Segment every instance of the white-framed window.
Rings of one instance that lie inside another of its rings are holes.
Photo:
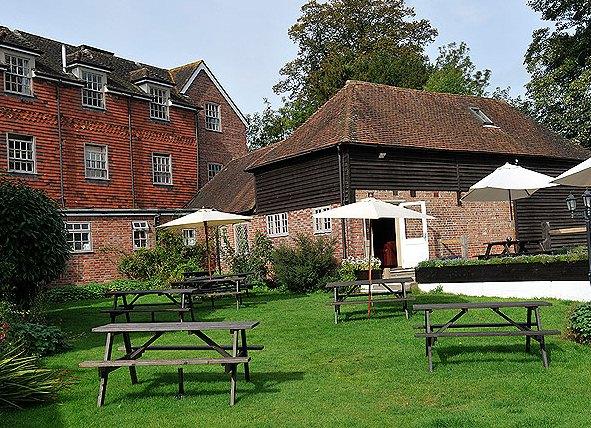
[[[480,108],[476,107],[469,107],[469,108],[474,115],[482,122],[484,126],[493,126],[494,124],[493,122]]]
[[[213,103],[205,103],[205,126],[207,130],[217,131],[221,131],[221,118],[220,105]]]
[[[85,177],[92,179],[101,179],[106,180],[109,178],[108,165],[108,147],[103,145],[85,144]]]
[[[85,86],[82,89],[82,105],[84,106],[102,109],[105,109],[104,88],[106,78],[103,73],[82,69],[80,73],[80,76],[83,81]]]
[[[92,252],[91,222],[68,222],[66,225],[67,235],[67,240],[70,246],[70,251],[74,253]]]
[[[313,218],[314,226],[314,234],[330,233],[332,230],[332,224],[330,218]],[[322,212],[327,211],[331,208],[328,206],[323,207],[319,207],[312,210],[312,214],[316,214]]]
[[[152,156],[153,178],[153,183],[156,184],[168,185],[172,185],[172,175],[171,154],[160,154],[154,153]]]
[[[182,232],[183,240],[183,244],[186,246],[195,246],[196,244],[196,233],[195,229],[183,229]]]
[[[269,237],[288,236],[288,213],[277,213],[279,214],[266,215],[267,233]]]
[[[208,176],[208,181],[212,180],[216,174],[220,172],[222,170],[223,166],[222,164],[216,163],[209,163],[207,164]]]
[[[248,235],[248,226],[246,223],[234,224],[234,234],[235,250],[236,254],[248,254],[250,250],[249,246]]]
[[[149,85],[149,92],[152,99],[150,103],[150,117],[156,119],[168,121],[169,119],[169,104],[170,92],[168,89],[156,86]]]
[[[134,250],[142,248],[148,248],[148,233],[149,229],[147,221],[132,221],[132,230],[133,248]]]
[[[10,53],[5,53],[4,55],[5,63],[7,67],[5,72],[4,87],[5,91],[7,92],[31,96],[32,94],[32,65],[33,61],[29,58],[23,56]]]
[[[35,139],[34,137],[8,133],[7,136],[8,162],[8,171],[10,172],[36,174],[36,160]]]

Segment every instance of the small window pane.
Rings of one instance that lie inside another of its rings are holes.
[[[85,145],[85,174],[86,178],[99,179],[108,179],[108,165],[107,146]]]
[[[163,120],[169,120],[169,91],[166,89],[150,86],[150,93],[152,100],[150,103],[150,117],[153,118]]]
[[[133,245],[134,249],[144,248],[148,248],[148,231],[149,229],[147,221],[134,221],[132,223]]]
[[[30,65],[30,59],[10,54],[5,54],[6,69],[5,74],[5,91],[26,95],[31,95],[32,73]]]
[[[207,130],[220,131],[221,129],[221,122],[220,105],[212,103],[205,103],[205,124]]]
[[[214,163],[208,163],[208,180],[212,180],[214,176],[222,170],[223,166],[222,164]]]
[[[81,77],[85,85],[82,91],[82,104],[86,106],[104,109],[104,83],[103,74],[91,72],[86,70],[82,70]]]
[[[185,246],[195,246],[196,244],[196,236],[195,229],[184,229],[182,230],[183,238],[183,242]]]
[[[83,223],[66,223],[66,228],[68,236],[67,240],[70,246],[70,250],[73,252],[88,252],[92,250],[91,234],[91,230],[90,223],[85,222]]]
[[[287,213],[281,213],[277,214],[268,215],[266,219],[267,221],[267,230],[268,236],[274,237],[275,236],[288,236],[288,218]]]
[[[36,172],[36,158],[34,137],[29,136],[25,136],[13,134],[8,134],[8,172],[27,173],[31,174]]]
[[[163,184],[168,185],[172,184],[171,159],[171,155],[159,154],[153,154],[153,184]]]
[[[329,218],[313,218],[314,222],[314,233],[327,233],[331,232],[332,228],[331,219]],[[312,210],[313,214],[315,214],[326,211],[330,209],[330,207],[320,207]]]

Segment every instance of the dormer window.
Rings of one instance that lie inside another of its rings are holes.
[[[493,122],[480,108],[476,107],[469,107],[472,113],[482,122],[483,126],[494,126]]]
[[[221,132],[221,120],[220,105],[213,103],[205,103],[205,126],[207,130],[216,131]]]
[[[80,72],[80,77],[84,82],[85,86],[82,89],[82,105],[88,107],[103,109],[105,108],[105,98],[104,89],[106,81],[106,77],[104,73],[92,71],[83,68]]]
[[[169,104],[170,92],[168,89],[157,86],[149,85],[149,93],[152,99],[150,103],[150,118],[168,121],[169,119]]]
[[[6,66],[4,88],[6,92],[30,96],[32,95],[32,71],[34,63],[32,58],[27,57],[10,53],[4,53],[4,59]]]

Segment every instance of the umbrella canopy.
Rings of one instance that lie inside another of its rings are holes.
[[[332,209],[314,214],[314,218],[369,219],[392,218],[400,218],[433,219],[434,217],[412,210],[405,208],[370,197],[361,200],[357,202]]]
[[[357,202],[314,214],[314,218],[360,219],[367,220],[386,218],[433,219],[434,217],[389,203],[381,201],[372,197],[368,197]],[[372,241],[371,221],[369,227],[369,235],[370,239],[368,265],[368,277],[369,281],[368,298],[368,319],[371,311],[372,285],[372,273],[371,264],[373,248]]]
[[[470,187],[469,192],[461,199],[465,201],[510,201],[529,197],[535,192],[541,188],[557,186],[551,182],[552,177],[512,164],[507,163]]]
[[[577,165],[556,177],[552,182],[558,184],[579,187],[587,187],[591,186],[591,158],[590,158]]]
[[[239,223],[251,220],[253,217],[233,214],[210,209],[203,208],[179,218],[157,226],[159,228],[169,228],[175,230],[203,226],[205,231],[207,262],[209,276],[211,277],[211,269],[209,243],[209,234],[208,230],[209,226],[219,226]]]

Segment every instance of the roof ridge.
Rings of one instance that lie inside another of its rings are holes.
[[[190,66],[197,66],[204,61],[203,59],[200,59],[184,64],[174,67],[168,69],[168,71],[172,71],[176,70]]]

